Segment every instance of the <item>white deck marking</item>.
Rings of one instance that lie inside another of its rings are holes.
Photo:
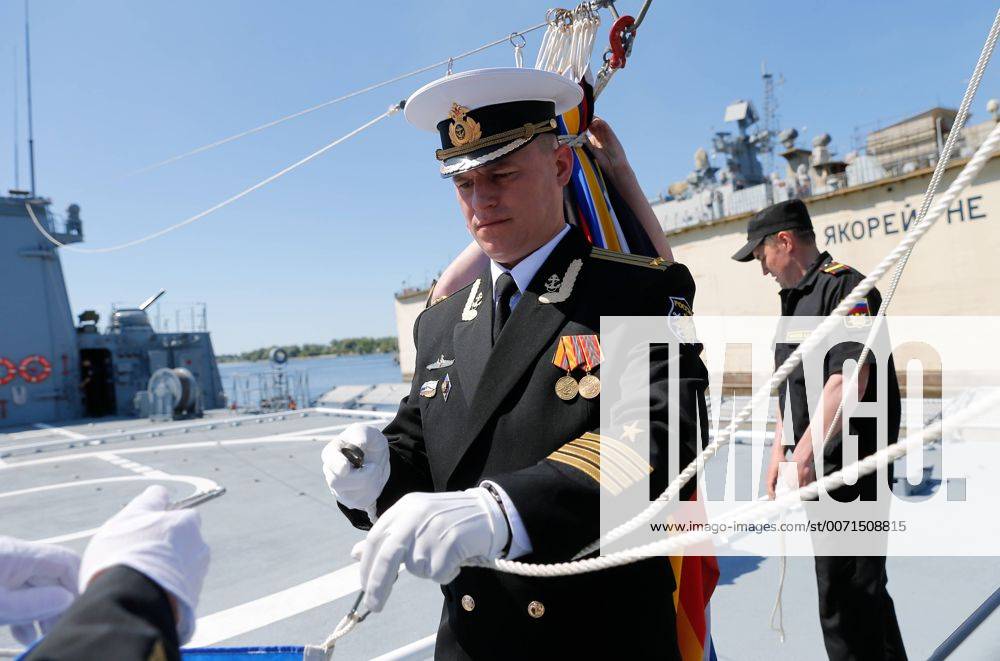
[[[80,531],[38,540],[34,541],[42,543],[59,544],[70,541],[91,537],[100,529],[98,527],[86,530]]]
[[[176,434],[238,426],[243,424],[277,422],[308,417],[312,415],[335,416],[368,420],[383,420],[387,422],[395,414],[387,412],[326,408],[313,408],[294,411],[289,411],[224,418],[215,418],[196,422],[170,423],[164,425],[151,427],[137,427],[117,430],[109,433],[92,435],[83,435],[56,427],[44,427],[44,434],[59,433],[68,437],[73,441],[93,445],[131,441],[143,436],[149,437],[167,434]],[[2,449],[5,453],[48,448],[60,448],[67,445],[67,441],[48,439],[20,445],[9,446]],[[36,434],[39,432],[24,432],[24,434]],[[35,426],[44,424],[39,422]]]
[[[118,456],[112,453],[101,453],[95,456],[116,466],[140,475],[145,475],[154,478],[160,478],[169,479],[171,476],[167,473],[162,471]]]
[[[196,476],[178,475],[169,475],[165,474],[161,476],[139,475],[100,478],[87,480],[79,480],[33,487],[12,491],[0,493],[0,499],[14,497],[55,490],[100,484],[136,481],[148,481],[163,480],[183,482],[194,486],[196,490],[203,491],[215,489],[219,486],[214,481]]]
[[[265,436],[219,441],[204,441],[123,449],[116,449],[114,455],[126,455],[165,451],[258,444],[320,442],[325,441],[326,437],[289,437],[269,435]],[[24,461],[12,462],[8,457],[6,465],[0,464],[0,470],[19,468],[55,463],[60,463],[91,458],[98,458],[109,453],[106,451],[91,452],[71,454]]]
[[[436,642],[436,633],[435,633],[372,659],[370,661],[423,661],[432,657],[433,655]]]
[[[360,590],[359,565],[355,563],[341,569],[281,591],[199,618],[193,640],[189,643],[189,647],[201,647],[215,644],[261,628],[331,602]]]
[[[0,493],[0,499],[28,495],[41,492],[78,487],[91,486],[97,484],[143,481],[155,482],[160,481],[174,481],[187,483],[195,487],[195,493],[218,488],[218,484],[211,480],[195,476],[179,475],[172,475],[151,469],[152,473],[74,481],[40,486]],[[92,536],[98,530],[94,528],[60,535],[35,541],[51,543],[59,543]]]
[[[43,432],[58,434],[76,440],[88,438],[86,435],[61,428],[52,426],[45,423],[36,423],[32,425]]]

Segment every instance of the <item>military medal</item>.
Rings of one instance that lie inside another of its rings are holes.
[[[601,388],[600,378],[590,373],[601,362],[603,357],[601,351],[597,335],[587,335],[585,336],[573,336],[572,340],[577,348],[577,353],[581,357],[586,374],[579,382],[579,394],[586,399],[594,399],[600,394]]]
[[[451,386],[450,375],[446,374],[441,383],[440,390],[444,401],[447,401],[451,390]]]
[[[420,396],[427,398],[432,398],[436,395],[438,382],[437,380],[432,380],[423,383],[420,388],[419,392]]]
[[[558,368],[565,370],[566,374],[557,380],[555,386],[556,396],[565,401],[569,401],[575,398],[579,389],[576,379],[571,376],[571,371],[578,366],[579,362],[574,349],[571,337],[562,336],[552,361]]]

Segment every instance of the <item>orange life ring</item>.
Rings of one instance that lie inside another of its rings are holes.
[[[15,379],[19,371],[12,361],[5,357],[0,357],[0,366],[5,370],[4,374],[0,379],[0,386],[5,385]]]
[[[18,368],[18,372],[25,381],[29,383],[38,383],[45,380],[50,376],[52,371],[50,362],[43,356],[37,354],[28,356],[21,361]],[[31,368],[36,362],[39,368]]]

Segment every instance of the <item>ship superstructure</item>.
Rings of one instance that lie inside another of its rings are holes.
[[[0,199],[0,278],[7,284],[0,300],[4,320],[0,327],[0,426],[55,422],[85,417],[146,415],[155,413],[172,418],[196,416],[201,410],[226,406],[209,332],[203,329],[189,332],[162,332],[154,329],[146,310],[156,297],[139,306],[115,309],[106,330],[99,329],[100,316],[92,309],[79,314],[79,324],[74,323],[57,245],[41,233],[35,222],[59,244],[70,245],[84,241],[79,205],[70,205],[63,219],[50,212],[51,200],[22,191],[13,191]],[[150,378],[160,371],[151,388]]]

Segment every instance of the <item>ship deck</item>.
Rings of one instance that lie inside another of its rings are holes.
[[[212,549],[212,563],[202,592],[195,645],[297,645],[321,642],[350,607],[358,589],[357,569],[348,552],[363,535],[349,525],[328,493],[320,468],[320,452],[325,443],[351,422],[384,414],[326,409],[254,416],[212,411],[202,420],[163,423],[117,419],[7,430],[0,437],[0,534],[63,544],[81,553],[94,529],[150,483],[164,484],[176,499],[215,485],[226,487],[226,495],[199,506],[205,536]],[[789,557],[783,597],[785,643],[767,626],[777,590],[779,561],[774,557],[721,557],[722,578],[712,602],[712,632],[720,659],[796,659],[824,657],[816,610],[817,601],[811,558]],[[909,656],[923,659],[997,587],[1000,558],[893,558],[888,559],[890,586]],[[434,635],[442,600],[437,586],[403,572],[384,611],[367,619],[338,645],[335,659],[426,658],[430,653],[401,657],[399,649]],[[994,615],[960,647],[953,659],[992,659],[1000,645],[1000,615]],[[7,630],[0,630],[0,648],[17,647]],[[748,445],[736,444],[736,453],[749,451]]]

